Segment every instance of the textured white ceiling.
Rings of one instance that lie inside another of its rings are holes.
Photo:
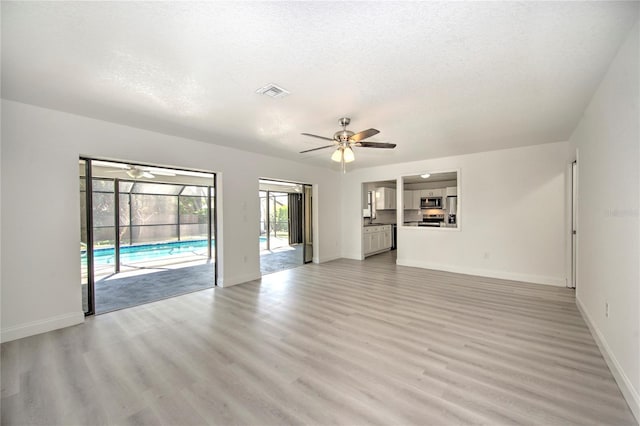
[[[326,144],[300,135],[301,131],[329,136],[339,129],[337,120],[344,115],[353,118],[349,129],[356,132],[373,126],[382,132],[371,141],[390,141],[399,145],[394,151],[358,148],[352,168],[567,140],[621,42],[638,18],[638,2],[430,2],[426,3],[366,2],[228,2],[2,2],[2,97],[249,151],[278,156],[333,168],[329,149],[302,155],[297,152]],[[287,98],[274,99],[254,93],[267,83],[275,83],[292,92]]]

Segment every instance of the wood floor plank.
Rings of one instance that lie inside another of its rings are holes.
[[[573,290],[541,285],[397,266],[393,251],[361,261],[339,260],[318,265],[310,264],[230,288],[206,290],[87,319],[84,324],[3,344],[1,348],[2,425],[167,424],[179,425],[418,424],[562,425],[573,424],[636,425],[635,421],[576,306]]]

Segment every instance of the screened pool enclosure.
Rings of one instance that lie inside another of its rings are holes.
[[[159,273],[183,267],[210,264],[212,273],[215,256],[215,193],[214,174],[85,159],[81,159],[79,179],[81,210],[81,283],[87,286],[83,297],[86,312],[93,313],[94,309],[100,312],[101,290],[106,298],[129,300],[139,298],[142,304],[150,297],[156,299],[186,292],[174,278],[167,280],[161,275],[141,278],[143,273]],[[214,273],[206,286],[214,286]],[[192,291],[193,282],[188,282],[188,291]],[[123,306],[112,306],[109,300],[109,310]],[[118,286],[123,288],[115,294],[114,289]],[[184,270],[183,276],[190,271]]]

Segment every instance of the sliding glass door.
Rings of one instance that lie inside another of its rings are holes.
[[[92,233],[88,231],[92,219],[88,213],[87,206],[92,204],[88,199],[91,195],[90,189],[87,188],[87,181],[90,180],[90,165],[88,161],[81,159],[79,163],[80,217],[80,262],[81,268],[80,272],[82,301],[83,311],[87,315],[94,314],[93,295],[93,261],[90,238]]]
[[[84,159],[80,159],[81,237],[81,282],[83,294],[83,306],[87,315],[100,311],[100,307],[94,306],[100,295],[108,295],[113,299],[126,299],[128,295],[122,293],[128,288],[134,291],[138,285],[137,295],[140,300],[144,299],[143,293],[148,293],[157,298],[169,297],[176,294],[159,290],[158,279],[153,290],[149,286],[154,282],[147,276],[148,287],[141,288],[142,279],[124,282],[122,277],[131,277],[125,273],[135,272],[139,277],[144,273],[160,272],[204,263],[211,264],[211,274],[200,273],[200,277],[211,276],[211,287],[215,281],[215,174]],[[172,279],[165,276],[164,281],[168,287]],[[194,285],[183,286],[193,291]]]
[[[259,179],[259,203],[260,207],[259,240],[261,271],[262,275],[300,266],[313,260],[312,209],[312,189],[310,185],[264,179]]]

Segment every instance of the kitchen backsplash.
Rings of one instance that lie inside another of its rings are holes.
[[[376,213],[376,218],[371,223],[389,224],[396,223],[397,219],[396,210],[377,210]]]
[[[423,215],[428,214],[447,214],[446,210],[436,209],[430,209],[426,210],[404,210],[404,222],[423,222]],[[376,213],[376,218],[371,221],[371,223],[376,224],[392,224],[396,223],[397,219],[396,210],[378,210]]]
[[[421,211],[419,210],[405,210],[404,213],[404,222],[419,222],[423,220],[423,215]]]
[[[446,210],[440,209],[426,209],[421,211],[421,215],[442,215],[447,213]]]

